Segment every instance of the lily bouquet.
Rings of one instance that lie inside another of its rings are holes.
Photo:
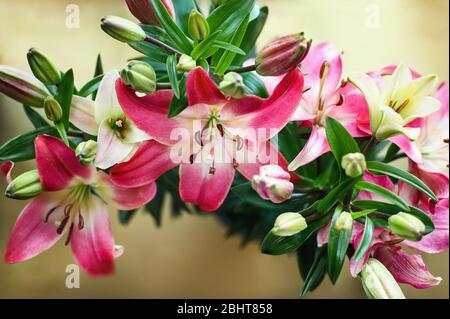
[[[114,208],[125,225],[141,207],[160,224],[164,196],[170,194],[173,214],[187,213],[214,216],[222,221],[229,234],[242,236],[244,243],[255,240],[261,242],[261,252],[269,255],[296,254],[303,283],[301,297],[315,289],[327,275],[336,284],[347,257],[352,275],[359,278],[369,298],[404,298],[399,282],[426,289],[442,281],[429,272],[419,252],[438,253],[448,248],[448,129],[448,84],[439,82],[435,75],[422,75],[402,64],[344,78],[341,51],[329,43],[315,43],[302,32],[274,40],[257,52],[254,47],[268,17],[268,8],[258,6],[254,0],[213,0],[208,14],[202,13],[195,0],[125,0],[129,8],[140,24],[113,15],[102,18],[101,28],[113,38],[129,45],[143,55],[129,61],[122,70],[104,71],[99,56],[94,78],[80,88],[75,87],[73,70],[62,72],[43,54],[32,48],[27,55],[32,74],[0,65],[0,91],[23,104],[25,113],[35,128],[4,143],[0,150],[1,168],[9,183],[5,195],[12,199],[29,200],[12,230],[4,256],[6,263],[25,261],[48,249],[61,237],[71,247],[78,266],[91,275],[108,275],[114,272],[114,261],[124,250],[113,241],[109,219]],[[36,169],[12,178],[13,163],[35,159]],[[408,164],[399,169],[399,158]],[[38,110],[44,108],[45,118]]]

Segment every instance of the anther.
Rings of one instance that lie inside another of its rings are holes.
[[[53,208],[49,211],[48,212],[45,217],[44,220],[45,223],[47,223],[49,219],[50,216],[54,213],[57,208],[58,207],[55,207]]]
[[[397,109],[396,111],[399,113],[400,112],[409,104],[410,100],[408,99],[406,99]]]
[[[237,143],[237,150],[239,150],[240,151],[243,147],[244,142],[242,138],[238,135],[232,140]]]
[[[328,71],[330,66],[330,63],[327,61],[325,61],[322,65],[320,71],[320,79],[322,79],[328,75]]]
[[[311,90],[311,89],[310,85],[309,87],[307,87],[303,90],[302,94],[303,94]]]
[[[233,158],[233,168],[236,169],[240,166],[239,165],[236,160],[236,159]]]
[[[339,100],[336,105],[336,106],[340,106],[343,105],[343,104],[345,100],[345,98],[343,94],[340,94],[339,99]]]
[[[81,213],[79,211],[78,216],[78,226],[79,230],[81,230],[84,228],[85,222],[84,224],[84,219]]]
[[[65,243],[66,247],[70,242],[73,231],[74,225],[73,222],[70,226],[67,237]]]
[[[220,123],[216,125],[216,126],[220,133],[223,138],[224,134],[224,129],[223,127]]]
[[[213,166],[211,166],[209,170],[209,174],[212,175],[214,175],[216,171],[215,167]]]
[[[202,133],[199,131],[195,133],[194,138],[195,136],[195,141],[201,146],[203,146]]]
[[[68,216],[64,218],[61,222],[57,229],[57,234],[62,234],[63,231],[70,217]]]
[[[449,144],[449,138],[447,138],[443,140],[444,143]]]
[[[71,210],[73,206],[73,204],[69,204],[65,206],[64,210],[64,214],[66,217],[69,216]]]
[[[194,155],[195,154],[191,154],[189,158],[190,164],[193,164],[194,162],[194,158],[195,160]]]
[[[340,84],[340,88],[344,88],[348,83],[348,80],[344,79],[343,79]]]

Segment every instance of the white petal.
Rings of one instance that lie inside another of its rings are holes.
[[[151,138],[148,134],[138,128],[132,123],[128,121],[129,126],[126,131],[124,137],[126,142],[131,143],[135,143],[142,142],[148,140],[152,139]]]
[[[96,100],[95,117],[98,124],[100,124],[106,118],[122,116],[123,112],[118,100],[115,88],[116,81],[119,77],[118,72],[114,70],[106,73],[100,85],[97,96]]]
[[[385,104],[389,104],[390,101],[397,101],[399,96],[398,93],[399,90],[412,81],[412,77],[410,69],[403,64],[399,64],[391,76],[386,76],[385,86],[383,89],[382,100]]]
[[[429,96],[425,96],[425,97],[410,103],[400,112],[401,115],[404,119],[405,123],[408,123],[419,117],[424,117],[433,113],[440,109],[442,103],[438,99]]]
[[[97,135],[98,130],[98,126],[95,117],[95,102],[87,98],[77,96],[73,96],[71,108],[70,113],[70,122],[83,131],[91,135]]]

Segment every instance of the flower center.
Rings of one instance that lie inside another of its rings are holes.
[[[110,127],[115,133],[119,138],[124,139],[126,131],[128,130],[129,126],[128,120],[125,116],[121,116],[119,117],[113,118],[109,118],[108,121],[108,125],[109,123]]]

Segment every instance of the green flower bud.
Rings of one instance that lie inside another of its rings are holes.
[[[354,178],[363,175],[366,168],[366,163],[365,156],[361,153],[349,153],[342,158],[342,160],[341,164],[347,176],[350,177]]]
[[[245,87],[243,79],[241,75],[237,73],[233,72],[228,72],[224,77],[224,79],[219,85],[220,90],[227,96],[230,96],[236,98],[240,98],[244,96],[245,96]]]
[[[347,231],[352,229],[353,221],[353,219],[351,214],[347,212],[342,212],[338,217],[335,224],[335,229],[339,231]]]
[[[46,116],[50,121],[55,122],[59,122],[61,119],[63,115],[63,111],[59,103],[56,99],[51,96],[48,96],[44,101],[44,109]]]
[[[388,222],[390,231],[400,238],[408,240],[416,241],[420,241],[425,233],[425,225],[421,220],[416,217],[412,215],[407,213],[402,212],[392,216],[388,220]]]
[[[401,289],[396,281],[392,275],[384,265],[376,259],[370,258],[367,262],[363,267],[361,271],[361,277],[364,290],[370,299],[406,299]]]
[[[145,40],[146,35],[143,29],[137,24],[133,22],[123,18],[115,16],[108,16],[101,19],[101,28],[108,34],[112,37],[119,41],[127,43],[132,43],[139,42]]]
[[[302,231],[307,228],[307,224],[305,219],[301,214],[289,212],[290,213],[284,213],[278,216],[275,222],[275,224],[272,230],[272,233],[277,236],[285,237],[294,235]]]
[[[61,83],[62,78],[61,73],[57,67],[45,56],[32,47],[27,54],[27,59],[30,67],[33,73],[36,77],[38,79],[43,83],[47,85],[57,85]]]
[[[156,78],[156,74],[153,67],[149,64],[141,61],[131,61],[120,73],[121,78],[125,84],[130,86],[136,91],[143,93],[151,93],[156,91],[156,85],[157,81]]]
[[[20,175],[16,178],[7,186],[6,190],[5,195],[10,198],[23,200],[32,198],[37,196],[43,191],[39,175],[37,170],[31,170]]]
[[[97,151],[97,142],[96,142],[92,140],[88,140],[79,144],[76,149],[75,152],[78,159],[83,165],[87,165],[91,163],[91,162],[95,160]]]
[[[210,29],[209,24],[205,17],[198,11],[194,9],[191,13],[189,17],[188,26],[188,30],[190,35],[193,40],[197,41],[201,41],[208,37],[210,33]]]
[[[0,92],[25,105],[36,107],[43,107],[43,104],[46,97],[50,95],[48,89],[32,75],[17,69],[0,65]]]
[[[183,54],[179,59],[179,61],[176,67],[177,71],[185,72],[189,72],[190,71],[196,67],[196,61],[189,56]]]

